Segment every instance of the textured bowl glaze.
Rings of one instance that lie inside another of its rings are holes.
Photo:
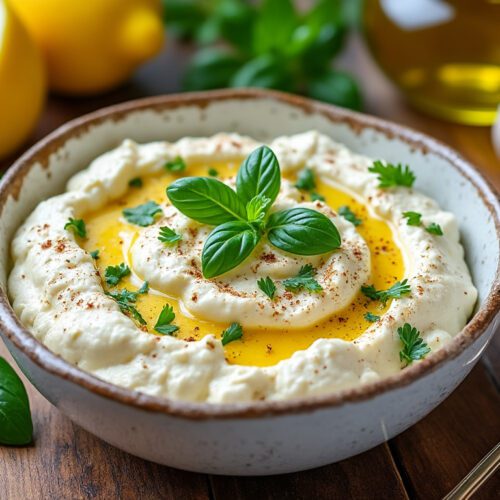
[[[0,328],[3,339],[21,368],[41,393],[73,421],[104,440],[128,452],[162,464],[198,472],[241,475],[274,474],[302,470],[337,461],[364,451],[398,434],[422,418],[451,393],[475,365],[498,326],[500,297],[499,262],[500,207],[497,194],[473,167],[452,150],[424,135],[385,121],[286,94],[256,90],[232,90],[150,98],[110,107],[68,123],[31,148],[9,171],[0,184]],[[460,334],[442,349],[430,355],[423,361],[377,383],[324,396],[287,401],[226,405],[195,404],[156,398],[114,386],[80,370],[53,354],[24,329],[10,307],[6,291],[6,281],[10,267],[9,246],[15,230],[40,201],[63,191],[66,181],[94,158],[127,137],[143,142],[165,139],[173,141],[187,135],[206,136],[222,131],[233,131],[267,140],[279,135],[301,132],[316,129],[345,144],[356,152],[391,161],[409,163],[417,175],[416,187],[438,201],[442,207],[457,214],[467,260],[480,295],[474,316]]]

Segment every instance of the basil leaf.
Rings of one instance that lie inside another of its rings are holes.
[[[240,199],[246,204],[250,202],[255,196],[262,195],[270,200],[269,207],[276,199],[280,189],[281,177],[279,165],[278,161],[273,151],[268,146],[261,146],[252,152],[244,161],[240,167],[237,175],[236,184],[236,190]]]
[[[239,221],[232,221],[223,224],[214,229],[207,239],[204,246],[202,254],[202,271],[205,278],[212,278],[220,275],[234,268],[244,261],[252,252],[256,246],[260,238],[258,232],[251,226],[247,223]]]
[[[255,8],[245,2],[237,1],[223,1],[216,10],[216,15],[219,22],[219,29],[222,36],[231,44],[245,54],[250,54],[252,50],[252,34],[256,17]]]
[[[198,52],[191,60],[188,66],[184,77],[183,86],[185,90],[207,90],[227,87],[231,79],[241,65],[241,61],[234,55],[223,49],[215,48],[207,48]]]
[[[233,76],[229,84],[232,87],[250,87],[267,88],[281,90],[292,90],[294,81],[290,74],[285,61],[280,58],[275,54],[268,53],[254,58],[245,63]]]
[[[341,242],[341,237],[336,227],[329,218],[317,211],[305,208],[295,208],[276,212],[271,215],[268,221],[268,240],[276,247],[294,254],[305,255],[318,255],[332,251],[340,246]]]
[[[343,107],[350,108],[356,110],[360,110],[362,106],[362,97],[358,86],[354,80],[348,74],[337,71],[329,70],[311,80],[308,86],[307,92],[310,97]]]
[[[167,195],[172,204],[181,212],[188,217],[201,223],[212,225],[217,225],[236,220],[246,221],[246,211],[245,204],[240,200],[235,192],[228,186],[216,179],[203,177],[186,177],[178,180],[171,184],[167,189]]]
[[[0,444],[7,445],[17,445],[17,446],[29,444],[32,440],[33,426],[30,411],[29,400],[22,381],[12,367],[8,364],[6,360],[0,357]]]

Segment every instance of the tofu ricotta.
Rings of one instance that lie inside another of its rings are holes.
[[[277,156],[284,179],[272,211],[301,207],[313,209],[327,216],[336,225],[342,240],[340,248],[324,255],[302,256],[279,250],[263,237],[249,257],[240,265],[217,278],[205,279],[201,271],[201,250],[213,227],[193,221],[168,202],[162,183],[165,163],[181,157],[189,167],[181,175],[192,175],[212,165],[235,165],[221,180],[231,187],[240,161],[261,144],[253,139],[233,134],[221,134],[208,138],[185,138],[175,143],[159,142],[141,145],[129,140],[99,158],[69,181],[67,191],[40,204],[17,232],[12,244],[13,267],[9,280],[9,291],[16,314],[36,338],[68,361],[108,382],[158,396],[197,402],[230,403],[270,399],[279,400],[322,394],[378,380],[402,369],[400,329],[406,322],[417,328],[423,341],[435,352],[463,328],[475,304],[477,294],[464,260],[456,219],[429,198],[409,187],[380,188],[376,175],[368,170],[374,160],[356,154],[322,134],[313,131],[275,139],[269,146]],[[132,270],[124,285],[137,290],[145,280],[150,286],[149,295],[136,301],[148,324],[140,324],[121,310],[104,279],[103,266],[115,254]],[[131,190],[130,181],[139,177],[157,190],[161,212],[149,226],[133,227],[114,213]],[[383,258],[386,284],[406,278],[411,292],[384,304],[376,304],[360,292],[380,275]],[[312,339],[269,366],[242,362],[246,350],[279,351],[278,344],[299,338]],[[172,336],[155,334],[152,320],[164,304],[172,302],[180,330]],[[334,194],[315,201],[294,186],[294,179],[305,166],[313,172],[319,186]],[[315,294],[306,289],[290,292],[282,284],[309,264],[322,291]],[[340,215],[335,200],[343,195],[366,210],[366,218],[359,227]],[[243,328],[243,338],[223,347],[219,332],[235,321]],[[86,220],[89,236],[83,240],[64,228],[70,218]],[[176,245],[166,245],[157,238],[161,227],[167,226],[182,237]],[[258,279],[270,278],[277,287],[273,301],[257,287]],[[422,224],[408,225],[407,212],[419,212]],[[339,335],[353,322],[356,317],[357,335]],[[93,259],[89,251],[101,241],[100,260]],[[440,225],[442,236],[425,230],[431,223]],[[364,321],[362,312],[372,312],[379,319]]]

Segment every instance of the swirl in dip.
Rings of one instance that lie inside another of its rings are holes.
[[[375,163],[314,131],[277,139],[269,145],[279,161],[282,177],[280,191],[269,212],[304,207],[324,214],[335,225],[342,239],[338,249],[317,255],[300,255],[281,250],[263,236],[250,255],[234,268],[213,278],[203,277],[201,253],[213,226],[193,221],[170,203],[164,189],[184,176],[214,176],[234,189],[236,175],[243,159],[261,145],[253,139],[233,134],[219,134],[210,138],[186,138],[174,143],[159,142],[139,145],[129,140],[102,156],[69,181],[67,192],[41,203],[21,227],[12,244],[13,266],[8,285],[14,309],[25,326],[45,345],[71,363],[107,381],[150,394],[184,400],[229,403],[316,395],[371,382],[396,372],[442,346],[461,330],[471,313],[477,296],[465,263],[456,220],[433,201],[408,185],[381,186],[380,177],[370,169]],[[124,210],[155,201],[161,207],[140,226],[124,216]],[[313,287],[289,287],[289,281],[309,269]],[[258,283],[266,278],[277,288],[272,300]],[[173,307],[164,329],[157,327],[167,304]],[[71,219],[85,223],[85,232],[80,235],[68,224]],[[158,237],[166,226],[175,236],[173,242],[164,242]],[[239,333],[222,344],[220,335],[229,328]],[[123,303],[123,290],[134,293],[131,301]]]

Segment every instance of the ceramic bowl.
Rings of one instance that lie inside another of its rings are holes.
[[[149,98],[110,107],[68,123],[31,148],[9,171],[0,185],[0,319],[2,337],[22,370],[42,394],[74,422],[113,445],[133,454],[165,465],[205,473],[249,475],[275,474],[302,470],[341,460],[369,449],[405,430],[427,414],[449,395],[472,369],[498,326],[500,295],[499,272],[499,201],[494,191],[473,167],[452,150],[424,135],[385,121],[281,93],[253,90],[232,90]],[[289,401],[223,405],[195,404],[157,398],[112,385],[78,369],[52,353],[25,330],[9,305],[5,284],[9,271],[9,244],[16,229],[40,201],[63,191],[66,181],[94,158],[129,137],[141,142],[165,139],[173,141],[184,136],[207,136],[220,131],[233,131],[263,139],[315,129],[345,144],[355,151],[390,161],[409,163],[417,175],[416,188],[428,194],[458,217],[467,260],[480,295],[475,313],[465,328],[450,343],[421,362],[377,383],[318,397],[311,397]]]

